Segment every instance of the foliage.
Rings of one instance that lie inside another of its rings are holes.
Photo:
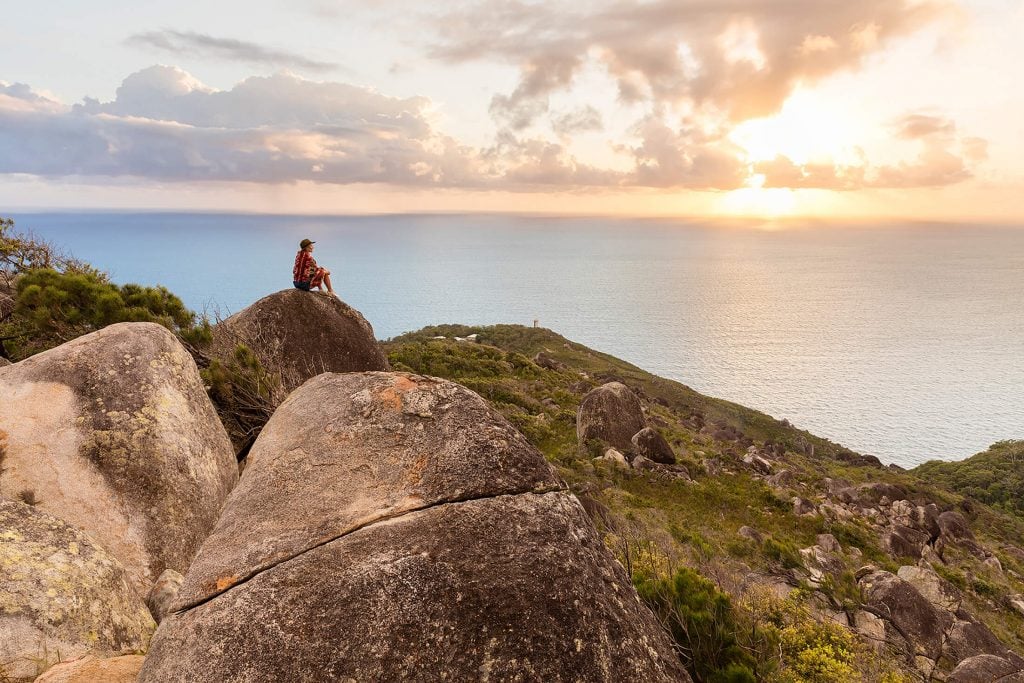
[[[911,471],[925,480],[944,486],[957,492],[1024,518],[1024,440],[1008,440],[993,444],[987,451],[958,462],[928,461]]]
[[[747,627],[759,629],[759,660],[774,653],[778,658],[772,667],[770,662],[758,661],[758,667],[767,674],[763,679],[775,683],[852,683],[863,679],[856,666],[857,653],[855,637],[849,630],[830,620],[817,621],[807,606],[807,597],[799,590],[786,599],[779,599],[766,592],[751,591],[742,601],[741,619]]]
[[[223,422],[236,443],[241,443],[245,451],[272,415],[282,390],[280,376],[265,369],[253,351],[243,344],[237,344],[231,357],[225,360],[210,359],[207,366],[199,371]]]
[[[730,598],[710,581],[691,569],[684,567],[677,570],[672,577],[648,578],[637,576],[634,581],[640,596],[667,628],[682,660],[696,681],[700,683],[754,683],[753,660],[737,641],[737,626]]]
[[[15,232],[13,220],[0,218],[0,355],[17,360],[56,346],[77,337],[118,322],[153,322],[163,325],[176,334],[187,344],[197,346],[209,340],[209,325],[186,308],[180,299],[163,287],[146,287],[134,284],[119,286],[110,282],[106,275],[85,263],[63,254],[49,243],[32,236]]]
[[[35,269],[20,275],[16,285],[17,298],[13,313],[5,327],[4,341],[14,357],[25,357],[112,324],[122,322],[152,322],[161,324],[187,341],[197,343],[209,337],[208,326],[203,322],[197,323],[195,314],[186,308],[179,298],[163,287],[145,287],[133,284],[118,286],[93,273],[81,272],[60,272],[50,269]]]

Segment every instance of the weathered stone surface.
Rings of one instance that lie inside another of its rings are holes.
[[[0,370],[0,439],[6,446],[5,470],[0,476],[0,492],[33,491],[39,507],[80,527],[123,564],[139,594],[144,596],[157,576],[167,567],[184,571],[219,514],[220,507],[237,479],[237,467],[229,440],[204,389],[193,359],[167,329],[152,323],[122,323],[105,328]]]
[[[764,534],[757,530],[749,526],[744,525],[740,527],[737,533],[739,536],[750,540],[759,545],[764,539]]]
[[[246,471],[222,512],[219,520],[186,576],[177,600],[182,604],[195,604],[282,560],[368,524],[433,505],[495,495],[560,489],[562,483],[525,438],[476,394],[454,382],[403,373],[326,373],[307,382],[279,407],[250,451]]]
[[[838,554],[842,552],[841,546],[835,536],[828,533],[817,534],[816,539],[816,543],[825,551],[829,553]]]
[[[938,609],[955,613],[960,607],[962,597],[958,590],[950,583],[942,579],[930,568],[917,566],[902,566],[898,569],[897,576],[915,587],[922,596]]]
[[[178,572],[172,569],[167,569],[160,576],[150,591],[146,599],[146,604],[158,625],[169,611],[178,594],[184,577]]]
[[[906,526],[896,525],[884,534],[882,539],[883,545],[894,557],[908,557],[917,559],[921,558],[924,546],[929,539],[926,533]]]
[[[155,626],[143,602],[130,586],[122,566],[80,530],[40,510],[24,504],[0,499],[0,681],[29,681],[57,661],[93,653],[102,657],[144,651]]]
[[[634,434],[631,438],[631,442],[634,448],[634,452],[659,464],[674,464],[676,460],[675,455],[671,447],[661,434],[653,428],[645,427]]]
[[[989,654],[1012,659],[1017,659],[991,631],[988,627],[978,621],[972,616],[961,610],[958,614],[948,635],[944,649],[945,655],[953,662],[959,662],[970,657],[982,654]]]
[[[599,439],[620,450],[632,450],[632,436],[645,427],[641,403],[634,393],[626,386],[618,382],[611,382],[592,389],[583,399],[577,413],[577,436],[581,445],[592,439]]]
[[[0,367],[5,367],[11,365],[11,363],[8,359],[1,357],[0,358]]]
[[[938,610],[930,603],[909,583],[886,571],[874,569],[858,580],[864,594],[864,604],[872,608],[876,614],[886,620],[900,635],[908,640],[914,648],[914,654],[925,657],[933,661],[939,659],[946,633],[954,619],[949,613]]]
[[[783,488],[791,486],[795,483],[795,478],[791,470],[787,469],[782,469],[777,473],[767,478],[766,483],[775,488]]]
[[[139,679],[144,682],[371,680],[620,680],[689,681],[659,624],[639,601],[623,569],[611,557],[578,501],[565,491],[541,455],[475,394],[451,382],[404,374],[366,373],[317,376],[291,395],[271,419],[252,450],[248,470],[225,507],[222,520],[190,568],[175,611],[161,625]]]
[[[965,518],[960,513],[951,510],[939,514],[937,522],[942,534],[947,540],[956,541],[964,539],[974,540],[974,537]]]
[[[293,289],[270,294],[213,327],[213,354],[222,358],[230,357],[238,343],[243,343],[251,349],[266,369],[281,373],[283,391],[280,400],[311,377],[326,372],[384,371],[388,369],[387,360],[375,338],[372,327],[362,314],[336,297]]]
[[[751,467],[756,472],[763,475],[770,475],[772,471],[772,463],[763,457],[755,453],[748,452],[743,458],[743,462]]]
[[[50,668],[43,675],[36,679],[35,683],[134,683],[144,662],[145,657],[141,655],[128,655],[106,659],[97,659],[91,655],[76,660],[59,664]]]
[[[1024,683],[1024,675],[1019,664],[997,656],[987,654],[974,656],[961,661],[947,678],[947,683],[993,683],[997,681],[1001,683]]]
[[[812,502],[799,497],[793,497],[791,501],[793,505],[793,513],[799,516],[815,514],[816,508]]]
[[[595,459],[607,462],[624,469],[630,469],[630,464],[621,452],[613,448],[610,448],[605,451],[605,454]]]

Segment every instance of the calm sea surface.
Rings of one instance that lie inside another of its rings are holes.
[[[298,217],[224,215],[67,213],[15,215],[18,229],[30,230],[112,274],[115,281],[166,285],[195,309],[233,313],[266,294],[290,286],[290,271],[299,239],[317,239],[316,259],[331,270],[339,295],[364,313],[381,339],[436,323],[539,323],[566,336],[712,395],[756,408],[888,462],[912,466],[930,458],[959,459],[984,449],[994,441],[1024,436],[1024,229],[940,225],[808,226],[780,230],[706,225],[694,222],[474,216]]]

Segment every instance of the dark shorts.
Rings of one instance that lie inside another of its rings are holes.
[[[309,282],[293,281],[294,287],[304,291],[310,291],[311,287]]]

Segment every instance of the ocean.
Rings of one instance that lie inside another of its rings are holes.
[[[539,325],[705,393],[752,407],[887,462],[910,467],[929,459],[961,459],[999,440],[1024,437],[1024,228],[935,224],[850,225],[822,223],[755,224],[690,221],[490,215],[289,216],[150,213],[41,213],[14,215],[18,231],[31,231],[111,274],[114,281],[165,285],[197,311],[226,316],[267,294],[290,286],[291,266],[300,238],[317,240],[316,260],[330,269],[339,296],[364,313],[380,339],[439,323]]]

